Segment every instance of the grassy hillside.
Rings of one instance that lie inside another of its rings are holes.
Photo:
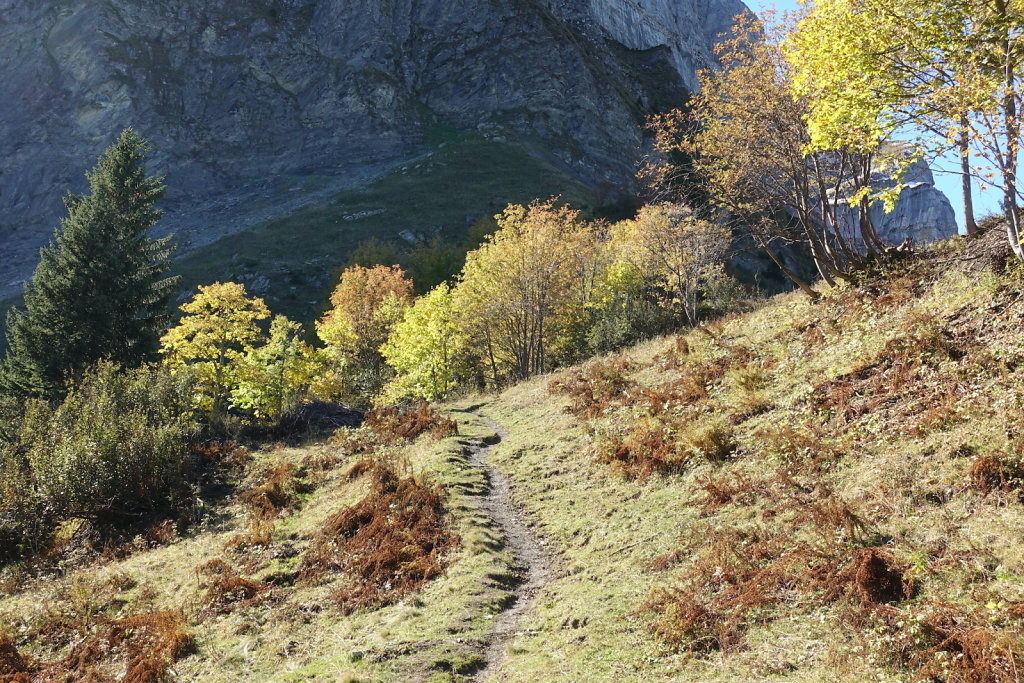
[[[364,430],[359,436],[289,448],[285,443],[249,454],[239,450],[227,456],[245,463],[234,497],[218,502],[203,523],[179,534],[170,526],[157,527],[125,547],[110,550],[93,566],[34,580],[7,570],[0,587],[0,680],[7,680],[10,642],[37,679],[119,676],[132,666],[131,645],[97,653],[95,639],[110,625],[172,614],[184,646],[173,656],[157,651],[157,660],[179,658],[172,668],[179,679],[210,681],[267,680],[362,680],[449,679],[451,674],[479,668],[479,643],[511,593],[511,558],[474,503],[486,485],[482,472],[468,465],[464,443],[494,434],[476,418],[463,416],[458,436],[387,445]],[[384,608],[363,609],[351,616],[336,596],[350,586],[340,571],[308,576],[313,543],[338,512],[371,496],[377,474],[372,468],[352,466],[369,458],[445,490],[446,523],[457,545],[441,559],[444,577]],[[142,651],[159,650],[152,643],[143,642]]]
[[[265,297],[272,310],[303,321],[309,319],[324,302],[335,284],[335,277],[353,249],[366,238],[397,239],[400,232],[408,230],[429,239],[435,233],[458,242],[463,239],[470,224],[481,217],[498,213],[509,203],[525,203],[536,197],[560,194],[576,207],[594,207],[594,193],[557,169],[535,158],[517,145],[453,135],[432,154],[367,187],[338,194],[331,202],[262,224],[185,255],[178,262],[174,271],[182,276],[185,291],[220,279],[246,283],[249,289]]]
[[[899,266],[860,287],[830,292],[817,304],[797,293],[779,296],[759,310],[513,388],[484,409],[510,431],[496,462],[519,483],[518,496],[562,557],[563,576],[548,585],[501,669],[501,680],[575,679],[740,681],[757,680],[1018,680],[1024,612],[1024,529],[1022,441],[1024,277],[1019,266],[993,272],[989,247],[1003,238],[997,233],[985,244],[949,246],[922,262]]]
[[[1024,270],[1005,257],[1005,238],[995,233],[977,243],[959,241],[811,301],[797,293],[778,296],[755,310],[512,387],[498,396],[468,398],[443,407],[458,423],[458,435],[396,439],[372,428],[240,454],[229,497],[208,499],[205,521],[186,530],[157,529],[81,570],[70,545],[43,576],[7,571],[0,579],[0,679],[17,656],[26,670],[52,672],[83,664],[115,676],[147,652],[169,660],[181,680],[467,680],[485,667],[485,680],[884,681],[1017,681],[1024,623],[1024,508],[1022,500]],[[403,580],[369,580],[354,570],[380,549],[405,560],[379,564]],[[389,499],[378,494],[378,464],[417,480]],[[155,615],[172,625],[139,645],[124,627]],[[442,487],[443,521],[420,515],[399,529],[387,527],[391,515],[429,514],[434,487]],[[488,487],[522,510],[532,527],[512,529]],[[531,535],[549,568],[534,572],[539,559],[505,534]],[[325,560],[357,536],[368,543]],[[516,583],[529,575],[537,594],[525,594]],[[432,548],[427,558],[405,554],[418,547]]]

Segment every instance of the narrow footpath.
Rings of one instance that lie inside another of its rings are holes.
[[[505,657],[508,648],[518,633],[520,623],[535,601],[539,593],[550,577],[550,560],[547,552],[540,540],[530,529],[523,514],[512,502],[509,481],[500,471],[489,463],[489,457],[493,450],[506,436],[506,431],[494,421],[476,413],[496,434],[496,439],[474,439],[466,454],[473,465],[484,470],[488,481],[488,492],[481,502],[481,507],[492,519],[497,528],[501,530],[514,557],[514,568],[520,579],[514,591],[513,599],[506,608],[495,617],[493,630],[483,652],[485,664],[474,676],[474,681],[485,681],[492,675]]]

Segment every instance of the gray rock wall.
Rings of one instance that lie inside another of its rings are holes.
[[[49,237],[62,210],[61,194],[83,188],[82,173],[123,126],[133,125],[154,144],[153,169],[168,175],[167,226],[197,244],[247,225],[246,212],[253,203],[283,202],[281,186],[320,190],[364,181],[417,153],[427,131],[438,122],[514,138],[590,184],[628,185],[642,141],[641,122],[649,84],[678,96],[694,84],[693,64],[709,61],[713,39],[743,5],[736,0],[490,0],[65,0],[0,0],[0,250],[0,296],[31,270],[37,248]]]
[[[887,213],[880,203],[872,207],[872,218],[880,237],[891,245],[897,245],[909,238],[916,244],[927,244],[947,239],[958,234],[958,228],[955,212],[949,199],[935,186],[934,176],[927,164],[919,163],[909,170],[905,180],[905,186],[893,211]],[[881,184],[891,184],[891,180],[881,179]]]

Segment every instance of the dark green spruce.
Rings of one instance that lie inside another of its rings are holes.
[[[147,176],[142,162],[149,146],[133,129],[126,129],[101,157],[96,167],[86,174],[91,190],[84,196],[68,195],[64,201],[68,212],[50,244],[40,251],[41,258],[30,282],[25,285],[23,307],[10,310],[7,319],[8,352],[0,368],[0,388],[13,395],[55,397],[65,394],[66,383],[103,358],[125,366],[135,366],[153,356],[161,333],[166,326],[169,300],[177,286],[177,278],[167,277],[173,249],[169,238],[151,240],[147,232],[163,215],[154,205],[166,192],[161,178]]]

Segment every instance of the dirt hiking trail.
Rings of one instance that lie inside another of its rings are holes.
[[[523,514],[513,503],[508,478],[489,463],[489,457],[494,448],[505,438],[507,433],[502,426],[475,410],[471,410],[497,435],[489,439],[473,439],[466,454],[471,464],[484,470],[488,481],[488,491],[479,504],[481,509],[487,513],[506,538],[506,543],[514,558],[514,570],[520,579],[508,606],[495,617],[493,630],[482,653],[486,663],[474,676],[474,681],[484,681],[491,676],[503,660],[509,646],[519,632],[518,625],[534,603],[540,591],[550,578],[551,566],[549,554],[540,540],[529,527]]]

